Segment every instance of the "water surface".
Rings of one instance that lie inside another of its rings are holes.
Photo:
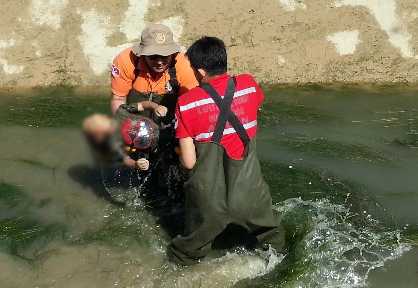
[[[108,96],[99,90],[64,88],[39,89],[24,91],[3,91],[0,96],[0,133],[1,137],[0,178],[0,263],[2,287],[303,287],[417,287],[418,197],[418,155],[418,108],[417,87],[404,86],[370,87],[332,87],[307,86],[303,87],[279,87],[266,89],[267,98],[260,117],[261,127],[258,142],[258,149],[265,176],[270,185],[275,209],[281,212],[291,246],[287,255],[282,255],[273,250],[251,252],[238,249],[219,259],[206,260],[197,266],[182,269],[167,262],[164,251],[170,237],[143,206],[123,208],[107,201],[100,175],[94,167],[88,150],[79,131],[81,120],[91,112],[108,112]]]

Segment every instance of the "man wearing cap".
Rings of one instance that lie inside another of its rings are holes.
[[[111,70],[111,84],[112,92],[111,109],[119,125],[127,118],[134,118],[138,115],[149,117],[159,125],[160,131],[159,143],[154,155],[150,159],[164,159],[159,162],[158,169],[153,169],[154,179],[159,179],[158,190],[167,190],[166,186],[168,169],[178,166],[178,160],[174,152],[175,139],[174,134],[174,112],[178,96],[199,85],[193,71],[185,55],[180,52],[180,46],[174,41],[172,32],[167,26],[160,24],[150,24],[142,32],[140,42],[132,47],[125,49],[114,58]],[[102,119],[97,119],[94,115],[85,119],[85,123],[91,123],[95,125],[85,125],[84,131],[88,139],[96,140],[95,134],[103,134],[102,130],[95,128],[108,125],[102,125]],[[135,162],[129,157],[124,157],[123,162],[125,166],[142,170],[146,170],[153,164],[142,158]],[[93,143],[92,147],[97,146],[101,147],[103,143]],[[108,131],[106,138],[110,138],[109,134],[121,134]]]
[[[135,113],[140,113],[158,122],[162,128],[166,128],[159,142],[169,142],[174,139],[173,125],[174,113],[177,97],[198,85],[196,78],[188,60],[180,50],[180,46],[174,41],[172,32],[167,26],[160,24],[150,24],[142,32],[140,42],[132,47],[125,49],[114,58],[111,70],[111,86],[112,92],[111,109],[117,120],[121,121]],[[99,128],[106,125],[101,124],[97,116],[93,115],[84,120],[88,123],[92,122],[96,125],[87,125],[89,129],[83,130],[91,139],[99,138],[94,134],[103,134]],[[110,128],[107,134],[112,134]]]
[[[168,116],[167,122],[173,119],[177,96],[184,93],[198,85],[198,83],[187,59],[180,51],[180,46],[174,41],[172,32],[167,26],[160,24],[151,24],[143,30],[140,42],[130,48],[125,49],[118,55],[114,58],[111,73],[111,82],[112,94],[111,109],[114,114],[122,104],[128,104],[139,111],[148,110],[152,111],[158,117]]]

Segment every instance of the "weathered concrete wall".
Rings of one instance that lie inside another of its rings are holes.
[[[215,35],[224,39],[229,48],[231,69],[235,72],[249,71],[255,74],[260,81],[275,83],[345,81],[351,82],[366,81],[394,82],[418,81],[418,0],[195,0],[164,0],[160,1],[146,0],[2,0],[0,4],[2,15],[0,19],[0,86],[30,86],[64,84],[83,85],[103,85],[107,83],[109,63],[117,52],[137,41],[141,30],[147,22],[163,22],[171,26],[185,47],[202,34]]]

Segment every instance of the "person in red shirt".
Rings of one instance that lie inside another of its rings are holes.
[[[185,228],[184,234],[173,239],[168,249],[168,254],[171,260],[186,265],[196,263],[206,255],[212,247],[217,247],[217,239],[226,239],[222,235],[232,227],[238,226],[246,231],[236,244],[252,248],[268,236],[275,235],[283,240],[284,234],[278,232],[279,219],[273,215],[271,198],[269,189],[262,176],[259,162],[256,155],[255,142],[257,130],[257,114],[264,98],[264,94],[252,76],[247,74],[232,76],[227,73],[227,54],[223,41],[214,37],[203,37],[191,46],[186,53],[201,85],[179,97],[176,109],[176,135],[180,144],[180,161],[184,167],[191,170],[191,174],[184,187],[186,202]]]

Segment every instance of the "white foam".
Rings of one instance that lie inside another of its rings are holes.
[[[24,69],[24,66],[22,65],[17,65],[9,64],[8,61],[2,58],[0,58],[0,65],[2,65],[3,71],[7,74],[17,74],[21,73]]]
[[[124,19],[120,25],[120,31],[126,35],[128,41],[132,41],[138,39],[142,30],[145,26],[145,15],[149,7],[150,1],[148,0],[129,0],[129,5],[125,13]]]
[[[0,40],[0,49],[10,48],[11,47],[15,46],[16,42],[15,39],[10,39],[6,40]]]
[[[328,35],[326,39],[334,44],[337,51],[340,55],[347,55],[352,54],[355,52],[356,48],[360,41],[359,38],[359,33],[358,29],[353,31],[345,31],[337,32],[331,35]]]
[[[184,20],[181,16],[174,16],[176,17],[171,17],[163,20],[158,23],[160,23],[170,27],[173,32],[174,37],[175,41],[179,41],[180,38],[183,32]]]
[[[51,27],[54,29],[59,29],[61,26],[62,12],[65,8],[68,3],[68,0],[32,0],[31,13],[31,17],[33,22],[39,25],[46,25]]]
[[[37,41],[32,41],[32,46],[36,49],[35,54],[37,57],[41,57],[42,56],[42,52],[39,44]]]
[[[306,9],[306,5],[304,4],[302,0],[279,0],[280,3],[284,10],[289,11],[289,12],[294,11],[299,8],[300,9]]]
[[[289,12],[294,11],[299,8],[300,9],[306,9],[306,5],[300,0],[279,0],[280,3],[284,10],[289,11]]]
[[[134,41],[139,41],[140,34],[146,24],[145,15],[150,5],[149,0],[129,0],[129,6],[125,13],[124,19],[119,25],[110,23],[110,17],[105,15],[100,14],[94,9],[84,12],[79,11],[82,18],[81,28],[82,32],[79,38],[82,50],[88,61],[91,68],[96,75],[100,75],[108,70],[111,62],[115,55],[123,49],[133,45]],[[171,17],[161,21],[172,29],[176,40],[178,40],[182,34],[184,21],[182,17]],[[107,39],[118,27],[121,33],[126,34],[127,43],[116,46],[108,46]]]
[[[381,29],[385,31],[389,38],[390,43],[395,47],[399,49],[403,57],[416,57],[411,45],[410,44],[412,37],[396,13],[396,1],[394,0],[335,0],[336,7],[349,6],[363,6],[369,9],[377,21],[381,28]]]
[[[283,65],[286,63],[286,59],[281,55],[277,55],[276,58],[278,64],[282,66]]]
[[[311,201],[304,201],[300,197],[286,200],[275,208],[284,218],[288,217],[287,213],[298,213],[311,220],[309,227],[295,249],[301,252],[295,262],[300,264],[309,263],[309,268],[297,273],[288,284],[292,287],[361,287],[365,286],[370,271],[383,266],[387,261],[398,258],[410,249],[409,245],[402,242],[399,230],[378,230],[379,222],[368,215],[363,219],[365,223],[360,226],[354,225],[350,221],[356,214],[344,206],[332,203],[326,199]]]
[[[16,74],[20,73],[24,70],[24,66],[23,65],[19,65],[9,64],[7,59],[5,58],[4,57],[4,52],[2,51],[1,50],[13,47],[15,46],[16,42],[14,39],[10,39],[6,40],[0,40],[0,64],[5,74]]]
[[[268,274],[283,260],[284,256],[277,253],[272,247],[267,251],[258,251],[251,253],[245,250],[241,250],[233,253],[229,253],[225,256],[208,261],[203,261],[202,263],[186,268],[181,268],[177,270],[163,281],[161,287],[197,287],[196,284],[200,287],[232,287],[238,282],[245,279],[253,279]]]
[[[114,56],[122,49],[130,46],[130,42],[125,44],[113,47],[107,45],[106,40],[108,36],[110,36],[112,30],[112,26],[110,23],[110,17],[98,14],[93,8],[92,10],[82,13],[81,35],[78,37],[84,53],[94,74],[99,75],[107,71]]]

